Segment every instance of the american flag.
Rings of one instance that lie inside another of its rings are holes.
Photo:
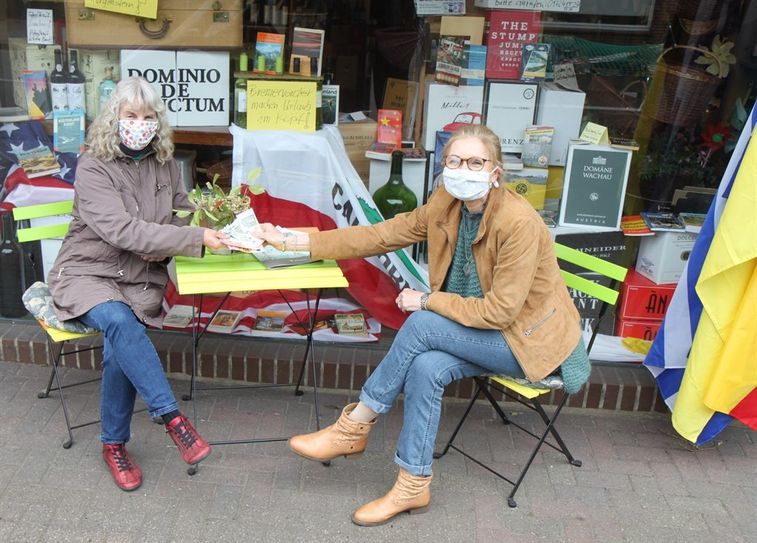
[[[11,193],[15,198],[14,205],[26,205],[73,198],[69,193],[74,180],[77,157],[76,153],[56,153],[56,158],[61,168],[60,172],[53,175],[40,177],[30,180],[19,165],[16,153],[45,146],[52,151],[53,145],[43,126],[38,120],[0,123],[0,201],[13,200]]]

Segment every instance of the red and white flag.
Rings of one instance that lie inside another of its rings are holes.
[[[345,153],[342,139],[336,127],[328,125],[314,134],[275,131],[248,131],[232,125],[230,130],[234,138],[232,186],[253,182],[264,187],[266,192],[257,196],[251,195],[252,205],[259,220],[287,227],[313,226],[326,230],[357,225],[369,225],[382,220],[373,200]],[[405,249],[390,254],[358,260],[345,260],[338,262],[350,285],[348,289],[353,298],[381,323],[392,328],[399,328],[408,316],[397,309],[395,302],[396,296],[403,287],[428,292],[428,273],[414,261]],[[263,170],[259,178],[248,180],[247,176],[259,167]]]

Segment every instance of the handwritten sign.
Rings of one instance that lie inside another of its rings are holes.
[[[49,9],[27,9],[27,43],[32,44],[46,45],[54,43],[53,36],[53,10]]]
[[[580,139],[593,144],[610,144],[609,136],[607,127],[594,123],[588,122],[585,127],[580,136]]]
[[[256,80],[249,80],[247,84],[247,130],[289,130],[307,132],[315,132],[316,110],[316,82]]]
[[[119,13],[152,19],[157,19],[158,0],[85,0],[84,5],[89,8]]]
[[[518,10],[522,9],[539,11],[554,12],[579,12],[581,4],[581,0],[475,0],[474,4],[478,7],[494,9],[509,9]]]

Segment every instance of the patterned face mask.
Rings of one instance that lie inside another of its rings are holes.
[[[122,143],[128,148],[135,151],[139,151],[145,148],[151,141],[157,132],[158,128],[158,122],[149,120],[125,119],[127,120],[119,120],[119,135]]]

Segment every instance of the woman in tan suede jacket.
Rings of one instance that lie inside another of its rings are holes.
[[[359,508],[351,517],[354,523],[368,526],[382,524],[400,512],[424,509],[430,501],[431,464],[444,387],[456,379],[491,373],[538,380],[561,369],[567,392],[576,392],[588,378],[590,366],[582,340],[578,314],[559,271],[548,229],[526,199],[498,185],[501,152],[498,136],[485,126],[471,125],[456,131],[443,150],[443,184],[422,207],[379,224],[285,237],[270,225],[263,225],[263,236],[268,242],[286,249],[309,249],[312,257],[343,259],[376,255],[396,250],[422,240],[428,240],[430,294],[404,289],[396,299],[399,309],[412,313],[399,331],[389,351],[363,387],[359,403],[346,406],[336,423],[318,432],[291,437],[289,447],[300,456],[319,461],[364,452],[369,431],[379,414],[389,411],[399,394],[404,392],[404,422],[394,458],[401,471],[390,493]]]

